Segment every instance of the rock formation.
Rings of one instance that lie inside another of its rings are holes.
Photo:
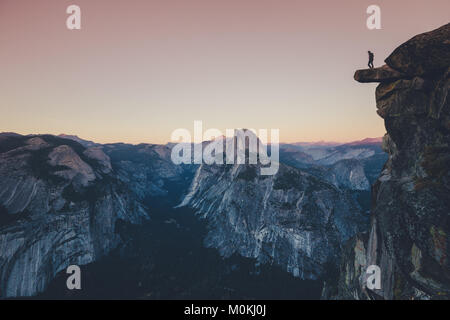
[[[356,159],[344,159],[346,160],[341,160],[332,165],[326,172],[324,178],[331,183],[337,187],[342,189],[359,190],[370,190],[370,186],[369,181],[365,175],[364,168],[360,161]]]
[[[233,165],[203,165],[199,167],[189,192],[181,204],[195,209],[207,223],[209,231],[204,242],[207,247],[217,248],[223,257],[228,257],[234,254],[256,259],[261,263],[274,263],[302,279],[320,279],[338,263],[342,243],[360,231],[367,229],[368,219],[352,196],[327,182],[298,169],[281,164],[277,174],[270,176],[259,175],[261,165],[235,164]]]
[[[450,84],[450,24],[415,37],[399,47],[386,60],[386,65],[378,69],[357,71],[354,78],[361,82],[379,82],[376,92],[378,114],[384,119],[387,133],[383,140],[383,147],[389,154],[389,158],[373,187],[373,200],[369,233],[358,233],[368,228],[368,218],[348,189],[365,190],[374,173],[363,172],[379,160],[377,150],[364,146],[334,146],[332,151],[312,148],[284,150],[290,162],[329,166],[316,176],[280,163],[278,174],[271,176],[260,176],[258,165],[223,165],[175,166],[170,160],[171,146],[113,144],[101,145],[72,136],[57,137],[48,135],[24,136],[11,133],[0,134],[0,298],[34,295],[44,290],[57,273],[71,264],[88,264],[106,255],[122,241],[116,231],[116,224],[121,221],[137,224],[147,220],[149,215],[143,201],[156,196],[171,196],[173,189],[181,190],[191,184],[189,192],[181,204],[194,208],[207,223],[209,231],[204,242],[208,247],[217,248],[224,257],[236,254],[257,259],[261,263],[274,263],[302,279],[328,278],[323,294],[324,298],[358,299],[383,299],[450,298],[449,231],[450,225],[450,108],[448,95]],[[369,265],[378,265],[381,269],[381,290],[366,289],[366,270]],[[329,273],[342,257],[339,277]],[[322,173],[331,176],[328,180],[322,177]]]
[[[389,154],[389,158],[373,188],[373,197],[370,232],[366,235],[362,234],[348,242],[341,264],[340,277],[334,297],[344,299],[429,299],[450,298],[450,103],[449,99],[450,79],[450,23],[438,29],[416,36],[396,49],[385,61],[387,65],[377,70],[358,70],[354,78],[361,82],[380,82],[376,90],[377,113],[384,119],[387,132],[383,141],[383,147]],[[381,270],[381,289],[368,290],[366,286],[366,268],[370,265],[378,265]],[[333,297],[329,285],[325,291],[324,298]]]
[[[108,157],[98,148],[91,150],[73,141],[52,136],[26,136],[3,134],[0,137],[0,297],[30,296],[43,291],[56,274],[71,264],[83,265],[97,260],[108,253],[119,244],[120,238],[115,232],[116,222],[121,220],[133,223],[139,223],[148,219],[147,212],[125,185],[111,173],[111,164]]]

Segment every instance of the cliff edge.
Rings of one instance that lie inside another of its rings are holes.
[[[401,45],[385,60],[386,64],[379,68],[356,71],[354,78],[360,82],[379,82],[376,92],[377,113],[384,119],[387,132],[383,140],[383,147],[389,157],[378,179],[372,187],[371,227],[368,234],[361,234],[349,241],[343,255],[338,283],[333,285],[327,284],[323,298],[355,299],[450,299],[450,264],[449,260],[450,206],[450,107],[448,94],[450,86],[450,23],[433,31],[418,35]],[[378,265],[381,271],[381,289],[368,290],[366,285],[368,265]]]

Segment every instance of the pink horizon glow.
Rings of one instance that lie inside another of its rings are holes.
[[[71,134],[101,143],[121,141],[131,143],[168,143],[172,131],[178,128],[193,130],[193,121],[201,118],[206,128],[279,128],[280,140],[285,142],[330,141],[352,142],[369,137],[382,137],[385,132],[383,121],[376,113],[375,98],[375,84],[358,84],[353,79],[354,70],[367,67],[367,49],[375,53],[375,66],[381,66],[385,58],[399,45],[417,34],[431,30],[449,22],[450,2],[446,0],[423,1],[411,0],[376,0],[382,11],[382,30],[369,31],[366,27],[366,8],[374,1],[362,0],[326,1],[230,0],[226,1],[210,0],[127,1],[85,0],[1,0],[0,5],[0,66],[2,73],[0,84],[0,130],[27,134],[34,133]],[[67,5],[78,4],[82,11],[82,30],[69,32],[65,25]]]

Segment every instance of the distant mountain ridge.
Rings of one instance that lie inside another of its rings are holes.
[[[365,190],[369,191],[371,184],[375,181],[387,159],[387,155],[381,146],[381,142],[382,138],[367,138],[362,140],[336,145],[323,143],[302,145],[300,144],[282,144],[280,147],[280,161],[295,167],[306,170],[332,183],[338,187],[345,187],[354,190]]]
[[[282,145],[309,146],[321,146],[328,147],[344,145],[358,145],[379,144],[381,145],[383,137],[377,137],[373,138],[366,138],[349,142],[343,142],[325,141],[323,140],[319,141],[307,142],[279,143]],[[83,145],[88,146],[100,145],[101,144],[94,141],[83,139],[76,135],[71,135],[62,133],[55,136],[57,136],[65,139],[69,139],[78,142]],[[0,132],[0,135],[10,135],[23,136],[13,132]],[[29,136],[40,135],[38,134],[30,134]],[[116,142],[121,143],[128,144],[123,142]],[[166,144],[174,144],[169,142]],[[143,145],[147,143],[142,142]],[[151,142],[147,144],[152,144]],[[141,144],[139,143],[134,145]]]
[[[372,144],[377,145],[381,145],[383,137],[376,137],[374,138],[365,138],[361,140],[359,140],[348,142],[323,141],[309,142],[303,142],[283,143],[280,144],[284,145],[292,145],[306,147],[334,147],[342,145],[367,145]]]
[[[59,134],[58,137],[75,141],[81,144],[86,147],[91,147],[100,145],[92,141],[82,139],[75,135],[73,135]]]
[[[346,143],[344,144],[347,145],[372,145],[370,144],[377,145],[381,145],[382,143],[383,137],[377,137],[375,138],[367,138],[363,139],[363,140]]]
[[[366,223],[365,214],[351,191],[366,188],[367,184],[360,162],[341,162],[337,171],[320,165],[314,166],[314,170],[301,171],[286,164],[282,156],[280,173],[273,177],[255,177],[254,166],[240,165],[233,169],[228,178],[212,175],[231,168],[205,165],[174,165],[171,160],[171,150],[174,145],[110,143],[100,144],[71,135],[21,135],[13,133],[0,133],[0,249],[0,297],[30,296],[43,291],[56,274],[69,264],[84,264],[96,261],[122,243],[116,231],[116,223],[140,223],[151,219],[152,205],[159,206],[161,201],[184,203],[204,215],[207,202],[214,208],[222,201],[220,214],[208,214],[209,234],[205,240],[206,245],[217,249],[225,256],[234,253],[257,259],[262,263],[275,263],[291,273],[304,279],[319,279],[327,273],[326,269],[338,259],[342,242],[358,231],[364,230]],[[322,152],[354,155],[351,151],[361,146],[321,147]],[[264,220],[257,220],[259,202],[264,202],[267,207]],[[235,198],[234,202],[229,199],[219,200],[225,195],[218,191],[228,188]],[[242,211],[236,203],[248,203],[250,211]],[[307,154],[306,159],[315,162],[314,157]],[[22,270],[32,270],[31,274],[21,274]],[[320,258],[316,259],[311,253],[315,251]],[[297,151],[301,146],[288,146]],[[230,227],[240,220],[235,230]],[[249,188],[254,194],[251,198],[248,193]],[[43,255],[33,254],[38,249]],[[27,232],[32,227],[36,232]]]

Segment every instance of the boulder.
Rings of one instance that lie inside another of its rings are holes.
[[[404,43],[394,50],[390,56],[385,61],[389,66],[398,71],[411,76],[418,76],[431,73],[435,73],[444,70],[450,66],[450,23],[435,30],[418,35]]]
[[[367,69],[357,70],[354,75],[354,79],[359,82],[363,83],[378,82],[385,82],[400,79],[405,77],[405,75],[393,69],[387,65],[383,65],[382,67],[371,69]]]

